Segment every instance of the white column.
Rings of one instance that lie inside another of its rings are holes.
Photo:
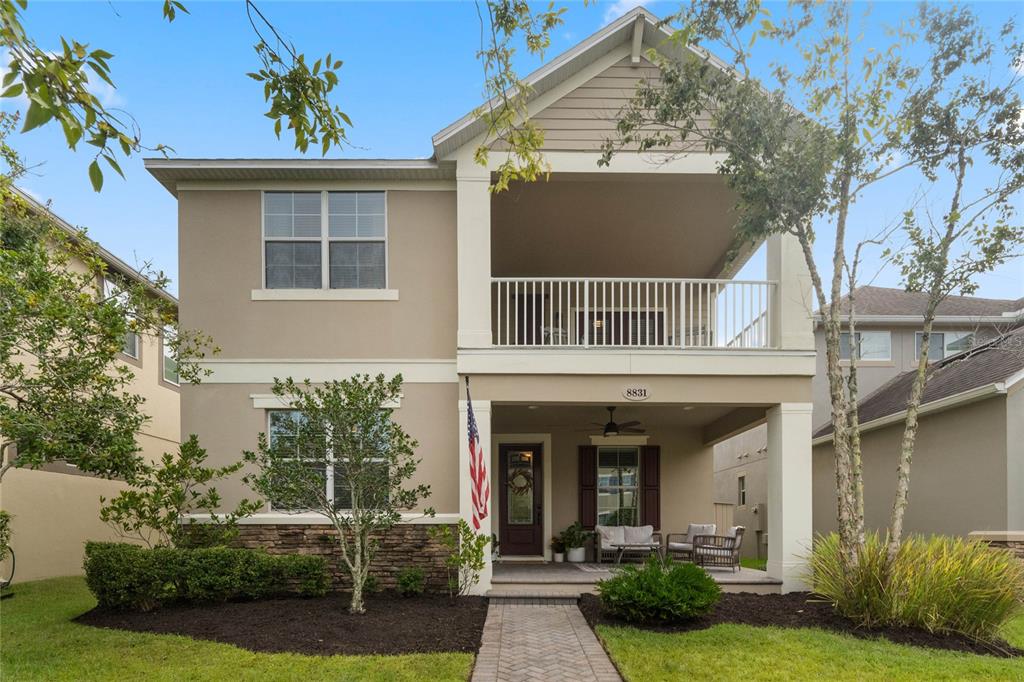
[[[469,467],[470,457],[468,445],[468,402],[460,399],[459,404],[459,507],[460,516],[472,527],[472,507],[471,484],[469,476]],[[491,424],[491,402],[484,400],[473,400],[473,408],[481,445],[484,450],[482,458],[488,467],[488,480],[493,479],[493,473],[490,469],[492,461],[490,450],[492,441]],[[484,595],[491,588],[492,570],[491,554],[493,549],[489,543],[485,549],[485,565],[480,574],[480,580],[471,593]],[[492,533],[492,514],[488,513],[487,517],[481,520],[480,528],[477,532],[490,538]],[[492,488],[488,509],[489,513],[496,502],[497,491]]]
[[[771,302],[771,313],[772,327],[770,331],[772,346],[777,348],[805,350],[814,348],[813,328],[811,317],[814,306],[809,271],[798,239],[790,234],[775,234],[768,238],[766,250],[766,271],[768,279],[776,282]]]
[[[457,342],[459,348],[478,348],[489,347],[492,341],[491,326],[491,197],[489,189],[490,172],[470,161],[459,160],[457,170],[457,249],[458,271],[458,329]]]
[[[782,580],[783,593],[807,589],[806,577],[807,557],[810,551],[813,534],[812,519],[812,462],[811,457],[812,403],[781,403],[767,410],[767,469],[768,552],[767,571],[769,576]]]

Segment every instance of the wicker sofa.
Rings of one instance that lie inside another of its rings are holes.
[[[662,555],[662,538],[661,533],[654,530],[653,526],[606,526],[596,525],[594,535],[596,560],[599,564],[606,559],[612,559],[619,564],[624,556],[629,556],[645,558],[652,554]]]

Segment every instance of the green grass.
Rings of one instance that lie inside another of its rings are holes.
[[[761,570],[766,570],[766,559],[760,559],[752,557],[745,557],[740,559],[740,565],[745,568]]]
[[[0,668],[3,680],[102,680],[125,679],[167,680],[324,680],[467,680],[474,660],[471,654],[424,654],[393,656],[339,656],[321,657],[292,654],[254,653],[234,646],[170,635],[158,635],[99,629],[76,624],[70,620],[96,605],[81,578],[62,578],[15,585],[15,597],[0,602]]]
[[[647,632],[631,628],[598,626],[598,633],[619,669],[628,681],[686,680],[827,680],[888,681],[988,679],[993,680],[1024,680],[1024,661],[949,652],[895,644],[880,639],[868,640],[812,629],[791,629],[756,627],[726,624],[688,633],[666,634]],[[1011,622],[1004,631],[1007,641],[1024,648],[1024,620],[1024,615]]]

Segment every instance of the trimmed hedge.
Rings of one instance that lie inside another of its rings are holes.
[[[150,549],[124,543],[90,542],[86,545],[84,568],[89,589],[102,607],[150,610],[168,602],[201,603],[249,600],[288,595],[321,596],[326,593],[330,583],[326,562],[322,557],[303,555],[270,555],[262,551],[222,547],[187,549],[160,547]]]
[[[604,610],[611,615],[633,623],[661,625],[679,623],[702,616],[710,611],[719,599],[721,591],[716,582],[701,568],[689,563],[672,563],[669,558],[664,561],[652,556],[642,567],[628,566],[621,569],[611,578],[597,582],[597,590]]]

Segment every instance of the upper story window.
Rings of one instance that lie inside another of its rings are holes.
[[[386,200],[384,192],[265,192],[263,205],[265,276],[265,289],[384,289],[387,285],[387,237]]]
[[[851,333],[842,331],[840,338],[840,359],[849,360],[853,351],[857,352],[856,357],[861,360],[876,361],[891,361],[891,335],[889,331],[864,331],[854,333],[855,339],[851,339]]]
[[[169,328],[164,328],[163,333],[161,346],[162,350],[162,365],[161,369],[163,381],[179,386],[180,382],[177,360],[175,356],[173,347],[174,331]]]
[[[128,330],[125,334],[121,350],[123,354],[132,358],[138,360],[140,356],[140,341],[139,336],[136,332]],[[103,294],[104,298],[113,298],[124,299],[125,295],[114,281],[105,277],[103,279]]]
[[[737,478],[737,506],[741,507],[746,505],[747,495],[746,479],[745,475],[742,475]]]
[[[970,349],[974,344],[974,336],[973,332],[946,331],[948,332],[934,332],[930,333],[928,356],[929,361],[936,361],[952,356]],[[915,357],[920,355],[923,338],[923,332],[916,332]]]

